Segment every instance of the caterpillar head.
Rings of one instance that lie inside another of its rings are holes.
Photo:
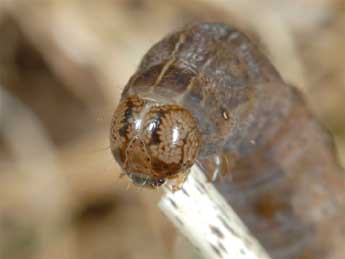
[[[182,174],[186,174],[195,161],[201,144],[201,136],[198,127],[197,122],[189,111],[179,105],[171,104],[164,104],[160,105],[148,100],[135,95],[132,95],[122,100],[115,111],[111,124],[110,141],[111,150],[116,160],[133,183],[141,186],[155,188],[161,186],[168,179],[173,179],[178,177]]]

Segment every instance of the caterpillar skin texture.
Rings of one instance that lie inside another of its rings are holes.
[[[274,259],[345,259],[345,174],[337,161],[332,140],[324,128],[314,119],[297,90],[284,82],[280,75],[270,62],[244,34],[231,27],[216,23],[198,23],[169,35],[153,46],[143,58],[139,67],[124,89],[119,107],[115,111],[111,132],[111,148],[115,158],[135,184],[156,188],[169,179],[175,180],[174,189],[180,188],[191,166],[195,163],[202,167],[219,191],[234,209],[254,235]]]

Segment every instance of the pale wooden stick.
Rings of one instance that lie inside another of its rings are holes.
[[[201,171],[199,167],[195,165],[192,168],[187,180],[184,184],[182,190],[172,193],[169,186],[164,188],[166,192],[159,203],[159,206],[166,215],[176,226],[192,243],[200,252],[205,258],[216,259],[268,259],[270,258],[254,237],[249,232],[247,228],[211,183],[207,181],[205,176]]]

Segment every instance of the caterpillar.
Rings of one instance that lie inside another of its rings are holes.
[[[170,34],[154,45],[144,56],[137,70],[124,88],[121,99],[112,119],[110,136],[111,150],[116,160],[134,184],[156,189],[167,181],[171,181],[174,191],[181,188],[192,165],[197,164],[207,173],[209,178],[273,259],[345,259],[345,174],[337,160],[332,139],[327,131],[312,115],[299,91],[284,81],[279,73],[269,60],[247,36],[231,26],[219,23],[197,23]]]

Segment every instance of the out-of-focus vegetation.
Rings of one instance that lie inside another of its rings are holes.
[[[97,1],[77,0],[1,0],[0,5],[0,227],[0,259],[53,258],[88,259],[105,258],[192,258],[193,250],[175,231],[172,225],[165,219],[156,206],[160,193],[129,187],[126,179],[118,179],[119,169],[113,160],[108,147],[108,130],[111,114],[118,101],[122,88],[135,69],[146,50],[168,32],[193,21],[220,21],[234,25],[244,30],[256,40],[275,64],[286,80],[304,91],[311,108],[318,117],[334,133],[340,159],[345,162],[345,2],[341,0],[264,0],[260,1],[240,0],[101,0]]]

